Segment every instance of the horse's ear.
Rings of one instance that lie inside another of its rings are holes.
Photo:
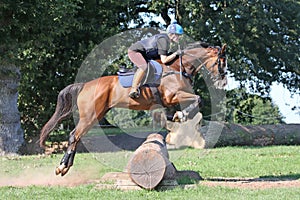
[[[224,44],[222,47],[221,51],[220,52],[221,55],[225,54],[225,52],[227,44]]]

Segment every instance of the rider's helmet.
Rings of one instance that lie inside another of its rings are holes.
[[[175,21],[167,27],[167,33],[170,33],[182,35],[184,32],[183,33],[183,29],[178,23],[177,25],[177,21]]]

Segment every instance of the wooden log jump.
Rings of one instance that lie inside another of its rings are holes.
[[[145,142],[138,148],[137,148],[132,157],[129,161],[127,166],[127,170],[132,181],[138,185],[146,189],[154,189],[164,178],[168,179],[175,176],[176,170],[172,163],[169,160],[169,155],[162,135],[158,134],[150,134],[147,138]]]
[[[198,172],[187,170],[182,171],[178,171],[171,161],[169,160],[169,156],[165,142],[163,136],[157,133],[149,134],[145,141],[138,147],[129,160],[125,168],[125,172],[114,172],[106,173],[101,179],[96,188],[103,189],[103,188],[110,189],[133,190],[147,189],[150,190],[154,189],[161,190],[172,189],[179,186],[183,188],[188,188],[187,185],[179,185],[177,180],[188,179],[192,181],[192,182],[202,180]],[[106,182],[112,182],[115,184],[106,184]]]

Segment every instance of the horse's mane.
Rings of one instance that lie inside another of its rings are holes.
[[[196,48],[207,48],[211,46],[210,44],[203,42],[197,41],[199,42],[189,43],[185,49],[186,50]]]

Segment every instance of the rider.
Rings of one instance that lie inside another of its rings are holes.
[[[160,59],[163,64],[170,62],[178,55],[182,52],[180,50],[168,56],[168,51],[170,47],[170,43],[173,42],[179,43],[179,38],[183,33],[183,28],[175,21],[167,27],[167,34],[161,33],[163,34],[158,34],[146,39],[137,42],[131,45],[128,50],[128,55],[130,60],[137,66],[137,70],[134,76],[131,90],[128,97],[134,98],[138,98],[140,94],[138,88],[140,83],[144,76],[147,65],[147,61],[153,59]]]

